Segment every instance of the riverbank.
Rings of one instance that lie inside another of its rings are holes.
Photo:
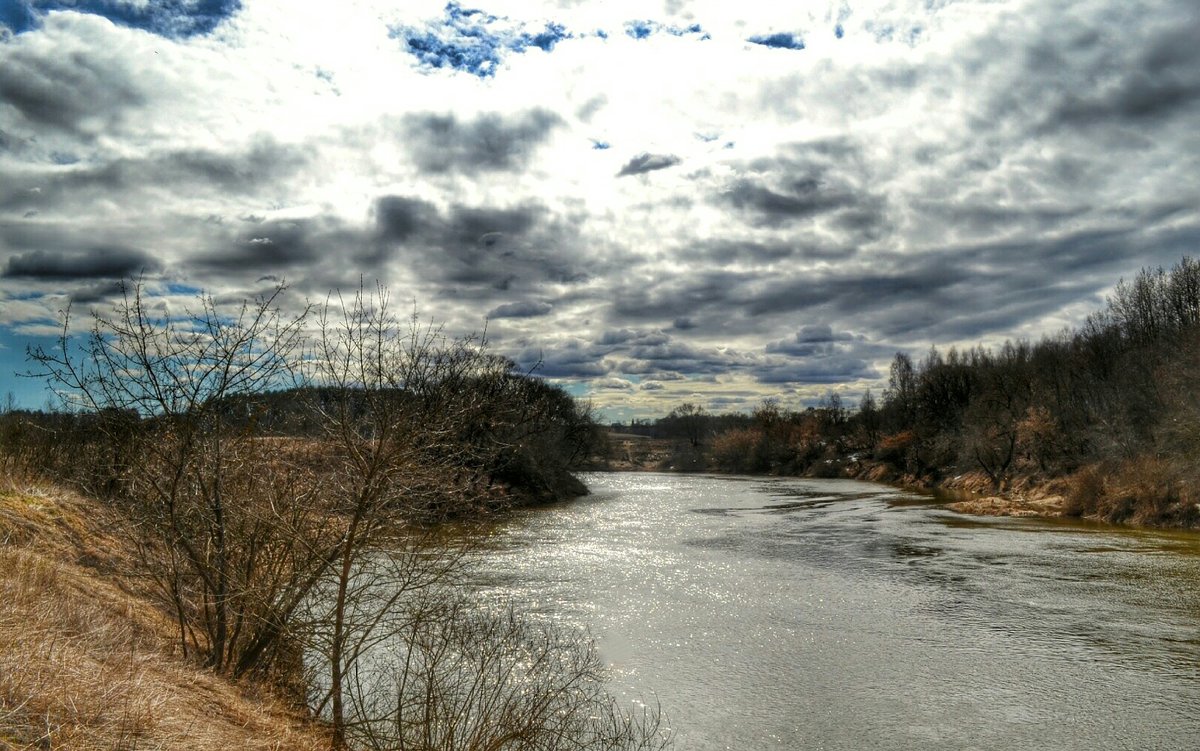
[[[913,475],[883,460],[851,456],[813,462],[798,476],[814,478],[851,478],[951,497],[945,508],[972,515],[1053,518],[1067,516],[1117,525],[1154,528],[1200,529],[1200,506],[1195,478],[1177,463],[1145,457],[1085,466],[1063,476],[1026,473],[1006,477],[999,489],[987,474],[977,469],[944,469],[938,474]],[[612,434],[606,460],[592,468],[616,471],[649,471],[722,473],[703,449],[679,441],[628,434]],[[787,471],[761,473],[769,475],[794,476]]]
[[[176,624],[148,597],[146,580],[136,575],[134,539],[120,515],[100,503],[47,483],[0,478],[0,636],[0,750],[77,748],[182,748],[221,751],[232,749],[327,749],[329,735],[288,705],[278,688],[249,682],[236,683],[197,666],[180,654]]]
[[[997,492],[990,478],[980,471],[968,471],[937,481],[900,474],[881,463],[875,463],[850,474],[853,479],[873,481],[924,492],[932,492],[954,499],[945,504],[945,508],[964,514],[996,516],[1056,518],[1066,515],[1069,507],[1068,496],[1071,490],[1069,481],[1063,478],[1051,479],[1024,477],[1013,482],[1002,492]]]

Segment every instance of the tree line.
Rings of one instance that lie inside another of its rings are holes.
[[[656,712],[630,713],[605,692],[603,665],[588,639],[522,618],[511,607],[483,608],[467,599],[459,577],[472,534],[447,534],[447,523],[466,527],[515,504],[552,500],[587,492],[570,473],[598,435],[588,410],[562,391],[491,354],[480,337],[450,337],[437,325],[395,314],[386,289],[364,289],[288,316],[279,308],[284,287],[231,308],[202,295],[190,310],[168,311],[133,280],[111,311],[94,313],[88,335],[75,337],[67,314],[56,347],[30,349],[31,371],[62,395],[67,409],[46,413],[9,410],[0,421],[0,454],[9,473],[29,473],[69,484],[122,510],[136,554],[129,575],[175,622],[178,653],[236,680],[280,687],[329,729],[333,749],[651,749],[665,744]]]
[[[791,411],[768,399],[749,415],[712,415],[694,403],[682,405],[651,425],[633,426],[634,430],[675,441],[675,449],[663,468],[833,476],[870,476],[932,487],[970,470],[981,473],[996,492],[1036,482],[1052,484],[1066,495],[1068,514],[1099,516],[1109,521],[1188,526],[1200,523],[1197,457],[1200,440],[1200,262],[1185,257],[1171,269],[1146,269],[1117,285],[1105,305],[1080,326],[1034,342],[1010,341],[998,348],[932,349],[917,359],[900,351],[891,362],[887,389],[877,396],[867,391],[852,411],[834,394],[807,410]]]

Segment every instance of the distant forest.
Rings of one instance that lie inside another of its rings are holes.
[[[997,492],[1019,485],[1060,481],[1067,499],[1067,513],[1123,522],[1193,527],[1199,520],[1200,443],[1200,263],[1186,256],[1173,269],[1143,269],[1132,281],[1120,281],[1105,306],[1078,328],[1034,342],[1011,340],[998,349],[931,350],[918,360],[898,352],[890,366],[889,386],[878,397],[868,391],[854,411],[833,394],[814,408],[793,412],[768,399],[751,414],[710,414],[695,404],[683,404],[661,420],[613,428],[675,442],[662,469],[827,476],[868,476],[933,487],[967,471],[981,472]]]

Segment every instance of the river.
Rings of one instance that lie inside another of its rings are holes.
[[[597,472],[584,477],[594,494],[571,503],[523,512],[494,530],[472,563],[482,597],[522,603],[536,616],[591,631],[612,674],[612,692],[625,701],[657,701],[670,720],[679,751],[798,749],[1194,749],[1200,747],[1200,535],[1126,530],[1047,520],[974,518],[946,511],[933,499],[854,481],[748,478]]]

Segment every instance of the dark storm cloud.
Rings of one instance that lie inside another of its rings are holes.
[[[716,375],[747,370],[753,362],[752,358],[737,352],[695,346],[685,342],[673,342],[652,348],[637,348],[628,353],[628,359],[621,359],[621,353],[614,354],[615,372],[638,375],[648,375],[667,370],[695,375]]]
[[[757,362],[754,357],[733,349],[696,346],[657,329],[628,329],[608,330],[593,341],[574,338],[558,343],[551,349],[543,350],[528,345],[516,354],[515,359],[527,368],[540,360],[542,365],[538,372],[546,376],[568,378],[590,378],[613,373],[645,376],[653,381],[682,380],[681,373],[711,376],[736,370],[744,370]]]
[[[597,358],[604,357],[614,364],[615,372],[643,375],[670,373],[708,374],[712,375],[742,368],[753,362],[752,358],[731,348],[700,347],[659,329],[624,328],[605,332],[592,344],[591,351]]]
[[[1052,115],[1053,119],[1067,125],[1084,125],[1098,122],[1115,121],[1133,124],[1181,114],[1195,107],[1200,100],[1200,26],[1200,14],[1192,13],[1148,40],[1128,64],[1119,69],[1099,73],[1100,85],[1068,90]]]
[[[828,384],[860,379],[871,379],[879,376],[872,363],[892,354],[891,348],[870,342],[863,335],[842,331],[835,331],[829,324],[810,324],[801,327],[791,338],[769,343],[765,348],[768,357],[753,369],[753,375],[759,382],[771,384],[792,383]]]
[[[1076,138],[1096,129],[1116,128],[1131,136],[1145,135],[1178,118],[1190,116],[1200,104],[1200,49],[1194,41],[1200,37],[1200,18],[1190,0],[1159,3],[1152,13],[1137,4],[1120,4],[1094,14],[1060,14],[1054,23],[1030,28],[1018,45],[1015,37],[988,37],[971,50],[971,57],[961,60],[965,69],[987,73],[978,79],[981,95],[972,126],[978,132],[1005,126],[1038,137]],[[995,59],[1011,59],[1012,65],[990,65]]]
[[[750,240],[720,239],[701,239],[692,244],[681,247],[678,251],[681,256],[723,266],[739,263],[746,264],[765,264],[775,262],[795,256],[810,257],[818,257],[825,255],[836,257],[840,254],[818,246],[799,241],[795,242],[778,241],[774,242],[761,242]]]
[[[895,339],[933,341],[960,340],[1008,332],[1072,303],[1098,294],[1123,273],[1129,274],[1142,266],[1170,263],[1200,240],[1200,228],[1195,227],[1170,233],[1140,234],[1134,231],[1085,232],[1059,239],[1014,244],[1006,243],[954,249],[911,258],[898,254],[877,257],[876,271],[849,275],[834,274],[766,283],[732,292],[752,316],[819,310]]]
[[[97,283],[76,289],[70,292],[69,297],[71,304],[88,305],[114,299],[121,295],[126,288],[124,282],[116,280]]]
[[[1200,221],[1171,231],[1127,230],[1079,232],[1059,238],[950,247],[921,253],[873,252],[868,265],[853,258],[846,264],[798,273],[701,270],[627,284],[614,292],[609,323],[632,328],[639,324],[665,326],[682,317],[691,325],[684,333],[735,337],[754,335],[790,319],[836,321],[867,339],[844,342],[831,330],[832,342],[821,342],[825,329],[802,329],[793,338],[775,341],[764,351],[770,356],[804,357],[848,349],[853,358],[869,362],[881,353],[865,348],[868,341],[889,341],[896,347],[1006,335],[1084,299],[1102,303],[1100,296],[1120,275],[1130,276],[1143,266],[1170,265],[1200,246]]]
[[[324,259],[335,263],[348,246],[352,247],[363,240],[362,235],[342,226],[340,222],[330,218],[319,217],[293,220],[277,220],[261,222],[223,242],[213,249],[189,258],[189,265],[212,272],[242,277],[249,273],[285,272],[310,269]]]
[[[374,216],[377,234],[380,240],[386,243],[396,243],[403,242],[426,230],[438,221],[438,209],[428,201],[404,196],[384,196],[376,200],[374,207]]]
[[[268,138],[261,138],[242,152],[230,154],[197,149],[169,152],[144,164],[144,174],[139,174],[136,167],[132,169],[132,177],[156,184],[170,183],[173,177],[201,181],[226,190],[243,191],[274,183],[293,174],[309,163],[309,156],[300,148],[279,143]]]
[[[8,260],[2,276],[10,279],[19,278],[41,280],[79,280],[103,278],[123,278],[145,271],[153,271],[159,269],[159,263],[143,251],[129,248],[96,246],[79,253],[66,253],[38,250],[12,256]]]
[[[1018,227],[1032,233],[1041,233],[1051,230],[1061,223],[1086,214],[1089,209],[1085,206],[1039,207],[1026,203],[1006,206],[972,200],[960,200],[956,197],[945,201],[914,200],[910,204],[932,220],[942,222],[949,226],[966,229],[985,236]]]
[[[10,42],[0,45],[0,112],[7,106],[18,112],[26,123],[35,128],[49,128],[90,137],[111,128],[123,118],[128,110],[144,103],[146,98],[138,85],[136,75],[120,57],[105,52],[69,47],[55,55],[40,47]]]
[[[379,259],[402,258],[423,279],[448,286],[456,296],[490,299],[519,290],[532,290],[545,283],[573,284],[587,280],[598,266],[595,259],[584,259],[581,253],[578,230],[573,221],[555,216],[546,207],[533,202],[511,207],[486,207],[455,205],[443,210],[422,199],[404,196],[385,196],[377,199],[374,209],[374,256]]]
[[[719,310],[736,311],[731,298],[735,290],[758,279],[759,275],[753,272],[700,269],[686,275],[676,275],[650,280],[638,280],[634,283],[619,285],[612,293],[612,313],[616,321],[643,321],[689,319],[694,325],[701,314]]]
[[[718,203],[733,207],[752,225],[767,228],[786,228],[821,217],[828,217],[829,224],[843,233],[842,241],[863,242],[876,239],[889,229],[885,199],[868,189],[870,183],[861,149],[849,141],[838,139],[787,145],[774,156],[761,158],[735,166],[740,175],[725,186],[718,198]]]
[[[553,310],[553,306],[547,303],[541,302],[526,301],[524,302],[506,303],[495,308],[488,312],[487,317],[491,319],[510,318],[527,318],[538,317],[547,315]]]
[[[110,200],[115,195],[144,189],[159,190],[168,187],[191,191],[201,187],[229,193],[252,193],[263,187],[274,185],[299,171],[308,163],[308,158],[300,149],[263,138],[238,153],[221,153],[197,149],[173,151],[139,157],[120,158],[96,165],[74,166],[65,170],[61,167],[46,167],[9,178],[0,189],[0,210],[41,210],[58,207],[70,209],[98,200]]]
[[[862,340],[862,337],[845,332],[834,333],[831,326],[827,324],[812,324],[802,327],[792,338],[770,343],[766,347],[766,353],[779,354],[797,357],[804,357],[829,354],[835,351],[840,344]]]
[[[617,174],[618,177],[642,174],[668,168],[680,164],[682,159],[674,155],[652,154],[643,152],[633,158],[623,166]]]
[[[851,195],[826,189],[815,178],[803,178],[792,182],[777,192],[754,180],[740,180],[734,183],[726,194],[726,200],[737,209],[757,213],[757,222],[768,225],[778,225],[795,220],[807,218],[851,205],[854,199]]]
[[[407,143],[415,163],[423,170],[431,173],[491,171],[516,171],[526,166],[536,147],[544,143],[563,121],[557,114],[545,109],[535,109],[507,117],[496,113],[482,115],[466,122],[451,114],[424,114],[407,116],[404,120]]]
[[[869,361],[856,357],[843,355],[834,355],[828,357],[798,360],[766,365],[754,370],[753,375],[760,383],[771,384],[799,383],[804,384],[834,384],[861,379],[870,379],[879,378],[880,374]]]
[[[617,345],[635,344],[639,346],[656,346],[667,343],[670,339],[666,334],[660,331],[641,331],[624,328],[617,330],[609,330],[602,333],[596,343],[603,347],[609,347]]]
[[[550,378],[595,378],[608,374],[608,368],[601,360],[602,354],[597,352],[592,345],[579,339],[573,338],[555,343],[553,347],[548,349],[527,343],[519,347],[513,354],[514,359],[525,369],[532,369],[538,375]]]

